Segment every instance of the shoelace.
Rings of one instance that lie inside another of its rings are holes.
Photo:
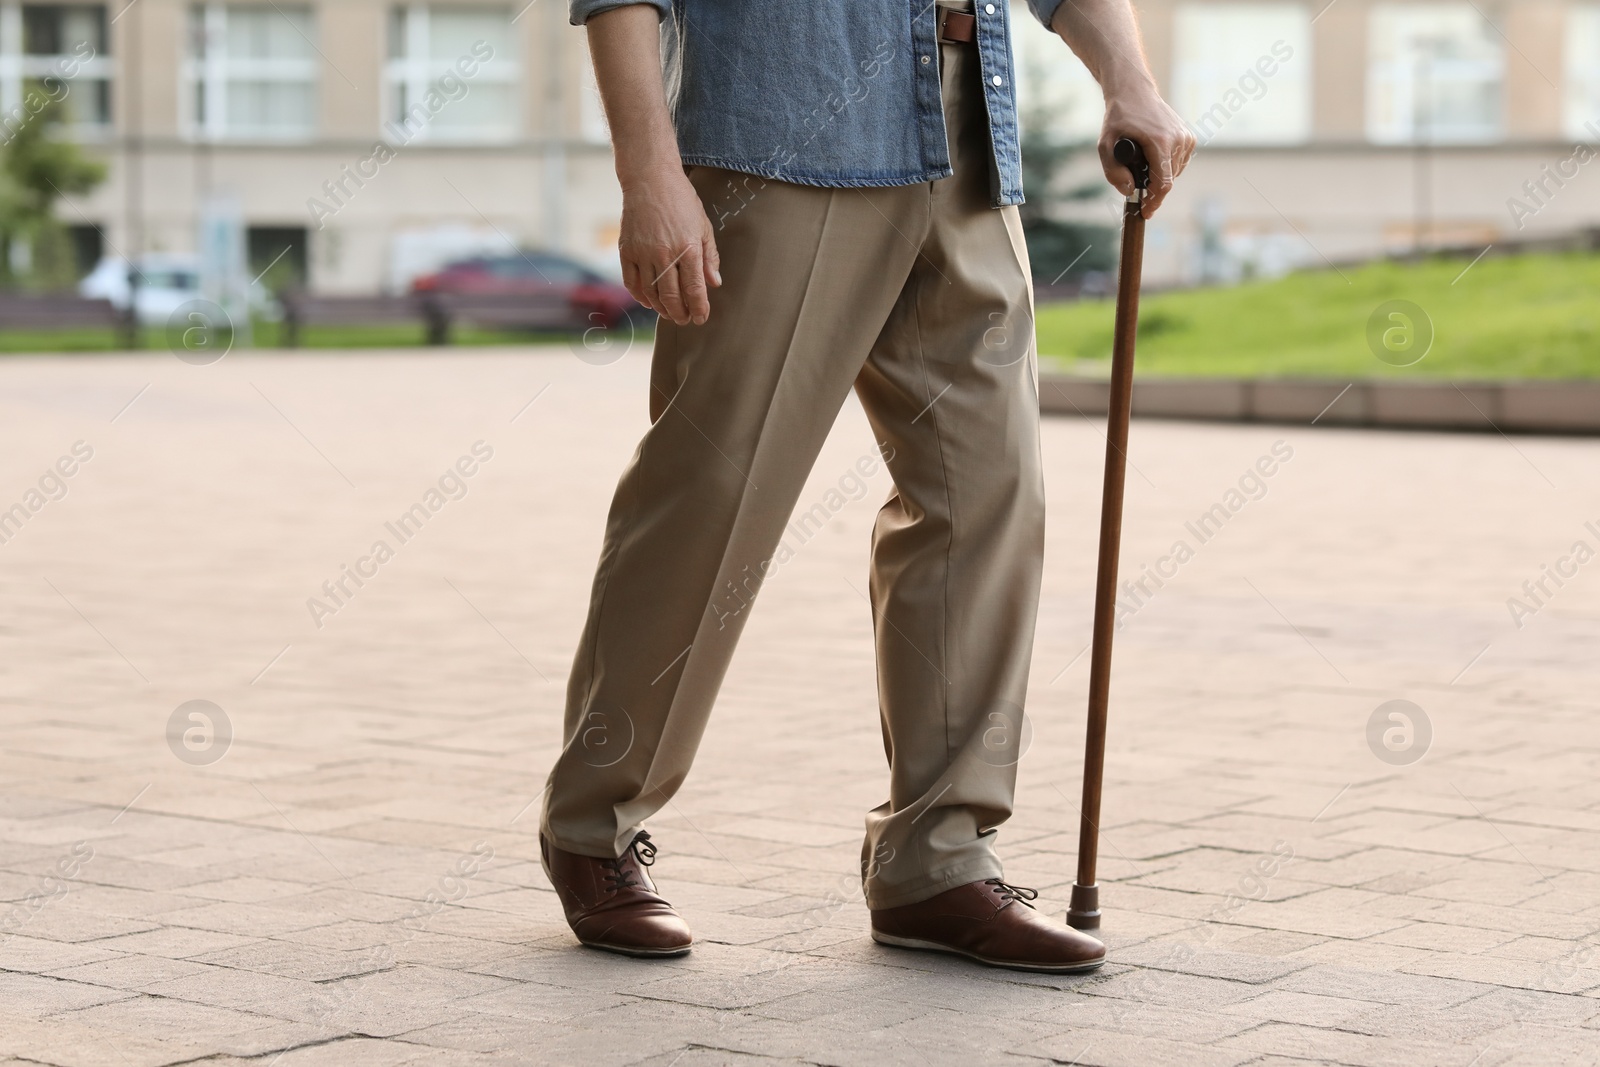
[[[1004,902],[1001,907],[1005,907],[1013,903],[1021,903],[1028,907],[1034,908],[1030,902],[1038,897],[1038,890],[1030,888],[1019,887],[1006,883],[1001,878],[987,879],[984,884],[991,886]]]
[[[658,850],[651,842],[648,832],[641,830],[634,837],[621,856],[613,860],[600,860],[601,864],[608,869],[606,876],[612,883],[610,889],[614,892],[629,888],[641,887],[642,883],[635,880],[635,871],[622,869],[630,854],[638,864],[645,867],[652,866]]]

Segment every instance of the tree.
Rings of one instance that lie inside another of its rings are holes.
[[[71,243],[64,225],[55,217],[54,209],[61,197],[88,193],[105,179],[105,164],[86,157],[77,143],[59,137],[62,96],[52,96],[36,85],[29,87],[23,102],[0,128],[0,138],[10,133],[0,150],[0,285],[11,287],[26,282],[41,288],[59,288],[73,282],[75,273]],[[24,274],[13,271],[11,251],[20,245],[29,251],[30,265]]]
[[[1089,271],[1107,271],[1115,267],[1117,255],[1114,227],[1062,217],[1062,206],[1101,198],[1106,192],[1097,167],[1091,180],[1074,183],[1074,164],[1085,154],[1097,158],[1097,147],[1091,142],[1068,140],[1051,131],[1050,117],[1039,105],[1025,109],[1021,117],[1021,148],[1023,183],[1027,199],[1019,210],[1034,279],[1045,284],[1077,278]]]

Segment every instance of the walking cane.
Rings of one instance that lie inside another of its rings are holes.
[[[1072,888],[1067,921],[1073,928],[1090,931],[1099,929],[1100,917],[1096,872],[1112,650],[1136,334],[1145,224],[1141,209],[1150,179],[1150,167],[1138,143],[1124,137],[1114,145],[1114,158],[1133,173],[1136,189],[1125,205],[1115,320],[1091,661],[1077,880]]]

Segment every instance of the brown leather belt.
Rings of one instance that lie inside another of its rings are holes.
[[[938,35],[941,42],[969,44],[976,40],[976,16],[942,7],[938,11]]]

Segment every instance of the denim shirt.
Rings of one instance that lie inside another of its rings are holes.
[[[595,14],[631,3],[647,2],[660,12],[668,99],[684,164],[713,166],[799,184],[834,187],[909,186],[952,174],[943,116],[934,0],[570,0],[571,21],[580,26]],[[1007,0],[976,0],[977,46],[993,151],[992,202],[996,207],[1023,202]],[[1047,25],[1062,0],[1027,0],[1035,15]]]

